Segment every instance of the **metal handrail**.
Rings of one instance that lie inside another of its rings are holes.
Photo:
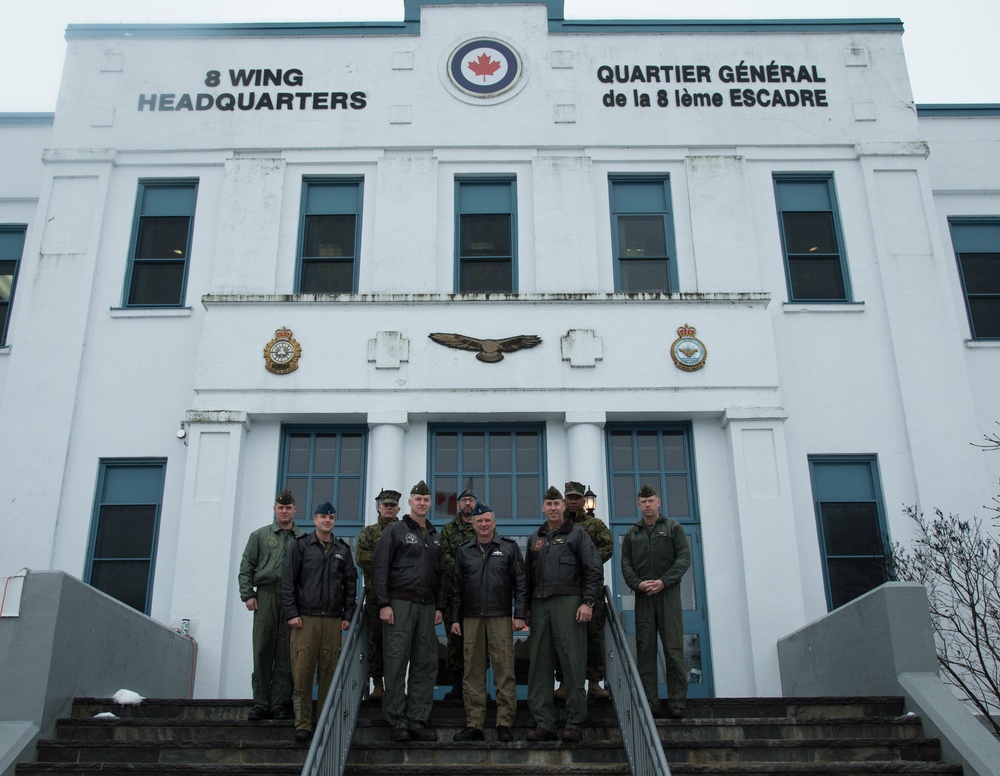
[[[658,733],[656,723],[644,691],[636,664],[614,605],[610,589],[605,585],[604,594],[608,615],[605,622],[605,670],[606,684],[610,687],[613,706],[618,722],[631,773],[637,776],[656,774],[660,776],[670,776],[670,771]]]
[[[302,776],[343,776],[368,677],[368,642],[366,621],[364,615],[365,595],[363,590],[355,612],[351,621],[331,683],[302,772]]]

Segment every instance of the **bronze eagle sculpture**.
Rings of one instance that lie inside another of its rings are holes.
[[[519,335],[503,339],[480,339],[456,333],[432,333],[428,336],[439,344],[452,348],[476,352],[476,359],[486,363],[496,363],[504,359],[503,354],[537,346],[542,341],[540,337],[533,335]]]

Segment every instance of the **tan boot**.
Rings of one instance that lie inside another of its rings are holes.
[[[601,699],[601,700],[610,698],[609,692],[596,681],[590,681],[588,689],[588,698],[593,699]]]
[[[553,697],[556,699],[566,699],[566,689],[561,682],[556,688],[553,693]]]
[[[379,700],[382,698],[384,689],[383,684],[383,678],[380,676],[376,676],[372,678],[373,684],[373,689],[370,693],[369,698],[371,700]]]

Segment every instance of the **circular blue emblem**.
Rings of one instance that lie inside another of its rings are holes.
[[[494,39],[478,38],[461,44],[452,54],[448,61],[448,69],[451,80],[459,89],[468,94],[480,97],[488,97],[500,94],[510,88],[521,76],[521,63],[517,54],[507,45]]]

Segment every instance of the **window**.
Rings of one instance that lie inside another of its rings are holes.
[[[833,610],[889,580],[887,564],[888,541],[876,459],[872,456],[811,456],[809,460],[812,489],[823,563],[828,607]]]
[[[186,282],[197,189],[197,180],[171,180],[167,181],[140,181],[126,286],[126,306],[180,306],[184,304]]]
[[[850,301],[850,290],[832,176],[799,177],[782,175],[774,178],[775,192],[781,237],[785,260],[789,302],[827,302]]]
[[[1000,339],[1000,219],[956,219],[949,220],[971,331],[973,339]]]
[[[20,259],[22,255],[26,226],[0,226],[0,346],[6,345],[11,311],[17,279]]]
[[[516,288],[515,245],[516,241],[516,184],[514,179],[493,179],[489,180],[456,180],[456,293],[514,292]]]
[[[160,515],[161,511],[166,461],[161,459],[142,459],[138,460],[102,460],[100,464],[87,565],[86,580],[89,584],[139,611],[149,614]]]
[[[336,534],[346,539],[357,534],[364,525],[364,506],[367,430],[359,427],[308,427],[290,426],[284,428],[278,489],[286,487],[294,494],[298,508],[296,520],[310,531],[313,527],[313,509],[324,501],[330,501],[337,510]]]
[[[669,184],[668,178],[641,179],[615,178],[609,180],[610,188],[611,226],[615,260],[615,287],[618,292],[661,292],[668,293],[677,288],[677,277]]]
[[[299,261],[297,281],[298,294],[356,293],[357,280],[363,181],[356,179],[308,179],[303,181],[302,210],[299,240]]]
[[[439,526],[450,520],[457,510],[456,497],[471,478],[476,495],[493,509],[498,522],[523,521],[538,525],[542,519],[541,505],[544,492],[544,431],[542,426],[510,426],[432,427],[430,435],[432,472],[430,486],[434,498],[432,518]]]

